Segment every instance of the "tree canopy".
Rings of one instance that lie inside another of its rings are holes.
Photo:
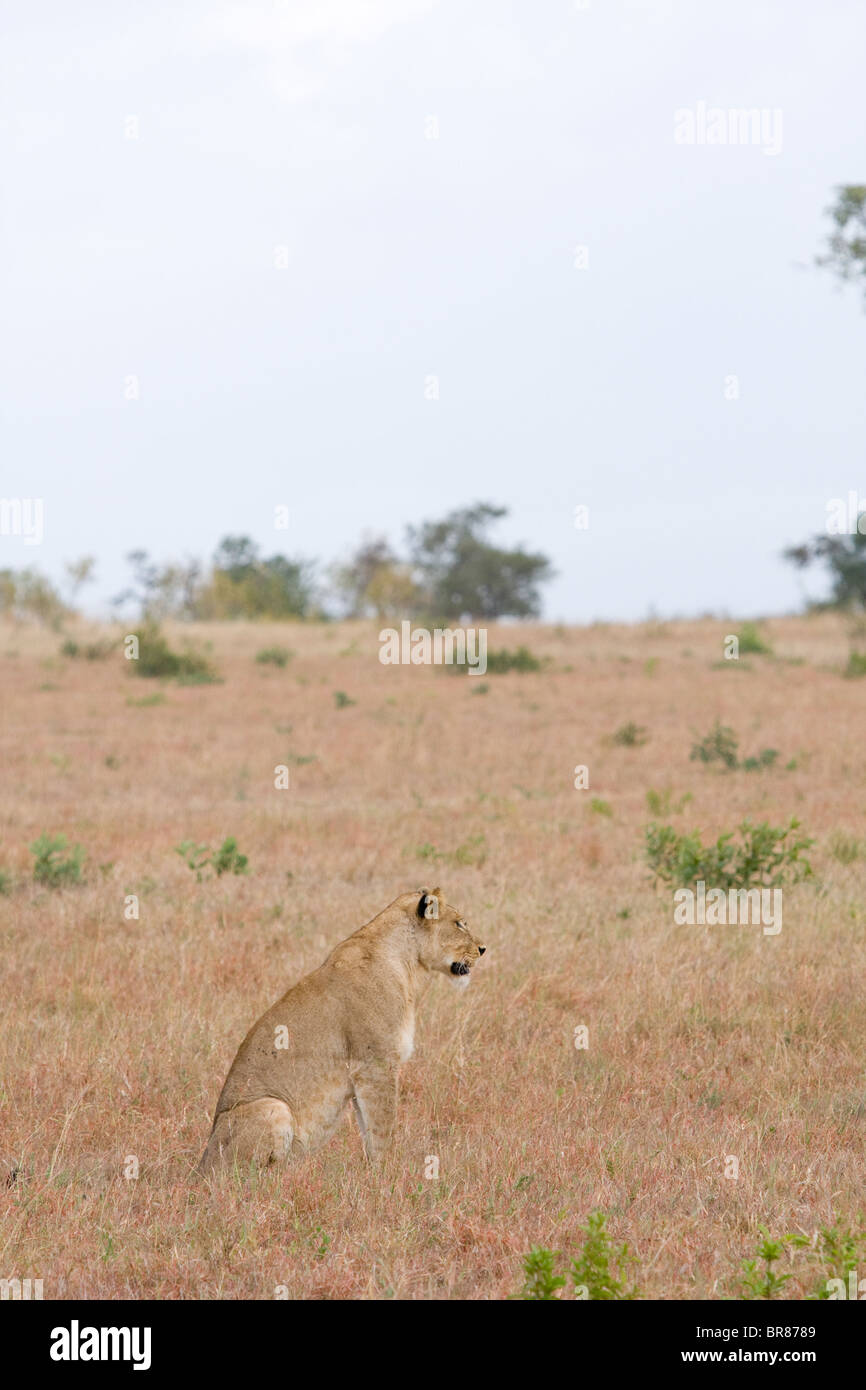
[[[866,512],[858,519],[858,530],[853,534],[817,534],[801,545],[789,548],[783,553],[786,559],[801,569],[816,563],[822,564],[829,573],[831,581],[831,597],[820,606],[841,608],[866,607]],[[859,529],[862,521],[863,531]]]
[[[452,618],[467,616],[480,619],[494,619],[502,617],[528,618],[538,616],[541,604],[539,588],[553,573],[549,560],[543,554],[528,552],[521,547],[505,550],[488,542],[487,533],[491,525],[507,515],[507,509],[486,503],[478,503],[473,506],[453,511],[440,521],[425,523],[408,531],[411,560],[418,573],[430,612]]]
[[[826,254],[816,258],[817,265],[830,269],[843,282],[861,282],[866,295],[866,185],[839,185],[836,190],[836,201],[827,211],[835,226],[828,238]]]

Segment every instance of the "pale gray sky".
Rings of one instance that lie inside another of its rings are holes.
[[[813,268],[834,184],[864,180],[866,10],[859,0],[641,0],[462,0],[298,0],[243,4],[36,0],[6,9],[2,43],[3,495],[45,499],[44,543],[0,536],[0,566],[33,563],[59,577],[63,560],[93,551],[100,561],[93,610],[126,584],[125,552],[142,545],[159,558],[209,554],[226,531],[251,533],[265,548],[337,560],[367,530],[401,541],[403,525],[484,498],[512,509],[500,535],[549,553],[560,573],[546,593],[545,616],[566,621],[722,610],[743,615],[798,607],[803,581],[778,559],[781,548],[823,527],[828,498],[866,487],[863,372],[866,323],[859,296]],[[782,145],[676,143],[676,112],[765,108]],[[273,530],[274,506],[290,506],[289,532]],[[576,505],[589,506],[590,530],[574,530]],[[425,399],[427,377],[438,377],[439,400]],[[725,399],[727,377],[738,377],[739,399]]]

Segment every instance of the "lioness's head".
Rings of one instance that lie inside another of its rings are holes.
[[[487,949],[477,939],[455,909],[445,903],[439,888],[419,891],[415,905],[415,937],[418,944],[418,959],[424,968],[450,975],[458,985],[468,986],[472,966]]]

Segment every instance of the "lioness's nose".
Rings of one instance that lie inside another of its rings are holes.
[[[483,955],[485,953],[486,947],[480,945],[478,946],[479,954],[479,955]]]

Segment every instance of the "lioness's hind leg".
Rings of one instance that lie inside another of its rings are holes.
[[[294,1129],[291,1111],[285,1103],[274,1098],[267,1097],[255,1101],[241,1104],[217,1116],[208,1144],[197,1168],[198,1173],[208,1176],[222,1169],[237,1167],[242,1170],[252,1165],[261,1166],[288,1159],[291,1149]]]

